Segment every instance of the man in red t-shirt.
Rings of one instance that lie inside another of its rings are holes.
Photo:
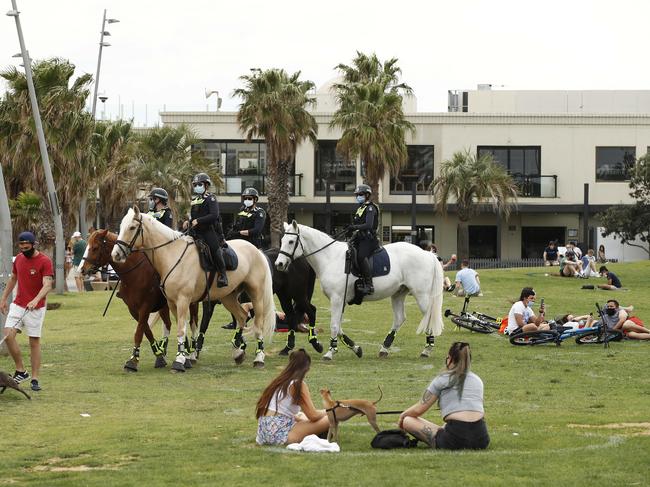
[[[30,232],[23,232],[18,236],[20,253],[16,257],[13,265],[12,274],[0,300],[0,312],[7,315],[3,332],[9,352],[14,360],[16,369],[14,380],[18,383],[25,381],[30,377],[24,365],[21,352],[16,339],[16,334],[24,329],[29,339],[31,353],[30,358],[32,373],[31,389],[35,391],[42,390],[38,380],[41,361],[40,339],[46,308],[45,297],[52,288],[53,276],[53,268],[51,259],[35,249],[35,236]],[[7,307],[7,301],[17,283],[18,289],[15,299],[11,305]]]

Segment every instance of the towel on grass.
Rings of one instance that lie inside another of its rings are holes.
[[[331,443],[324,439],[319,438],[316,434],[306,436],[300,443],[293,443],[288,445],[287,449],[295,451],[318,452],[340,452],[340,446],[336,443]]]

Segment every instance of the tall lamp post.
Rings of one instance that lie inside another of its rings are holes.
[[[106,24],[118,23],[119,19],[110,18],[106,18],[107,9],[104,9],[100,36],[98,58],[94,89],[91,112],[93,120],[95,120],[96,110],[98,97],[98,93],[103,47],[110,47],[110,43],[104,41],[104,37],[107,37],[111,35],[106,29]],[[86,212],[87,201],[85,197],[83,197],[80,209],[80,231],[84,237],[87,233]],[[96,211],[96,228],[99,228],[100,224],[99,207],[99,184],[96,189],[97,204]]]
[[[25,45],[16,0],[12,0],[12,10],[7,13],[8,16],[14,17],[16,25],[28,86],[29,95],[36,129],[41,157],[48,190],[48,199],[52,210],[55,230],[55,272],[56,286],[55,290],[57,294],[63,294],[64,290],[64,256],[65,246],[61,214],[59,203],[54,183],[43,129],[33,81],[31,66],[31,59]]]

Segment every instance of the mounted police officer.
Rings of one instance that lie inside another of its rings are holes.
[[[372,271],[369,264],[368,257],[380,246],[377,237],[377,231],[379,223],[379,209],[377,205],[371,201],[372,190],[367,184],[361,184],[356,187],[354,194],[357,202],[359,206],[353,218],[353,224],[347,227],[347,236],[351,238],[350,243],[357,249],[357,261],[363,280],[363,287],[361,290],[364,295],[374,294],[374,289],[372,281]]]
[[[248,241],[258,248],[262,247],[262,235],[266,219],[266,213],[262,208],[257,206],[259,195],[257,189],[250,187],[244,190],[242,194],[243,204],[228,235],[228,239],[243,239]]]
[[[218,287],[227,287],[228,283],[225,264],[222,251],[221,244],[224,240],[220,214],[217,200],[214,194],[208,192],[211,182],[207,173],[199,173],[194,176],[192,183],[193,191],[194,195],[191,201],[191,220],[190,225],[195,236],[203,240],[209,246],[213,261],[218,271],[217,284]]]
[[[158,188],[154,187],[148,195],[149,201],[148,214],[157,220],[172,229],[172,214],[171,210],[168,206],[168,194],[166,190],[162,188]]]

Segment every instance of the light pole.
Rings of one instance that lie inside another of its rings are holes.
[[[222,103],[222,98],[219,96],[219,92],[216,90],[211,90],[205,89],[205,96],[207,100],[212,94],[216,94],[217,100],[216,111],[217,109],[218,112],[221,107]]]
[[[106,16],[107,11],[104,9],[100,34],[100,38],[99,47],[97,67],[91,112],[93,120],[95,120],[100,74],[103,47],[110,47],[110,43],[104,41],[104,37],[107,37],[111,35],[106,29],[106,24],[119,23],[118,19],[111,18],[107,19]],[[84,237],[87,233],[86,212],[87,202],[85,196],[82,200],[80,210],[80,231]],[[96,208],[96,228],[99,228],[100,224],[100,220],[99,209],[100,205],[99,200],[99,184],[96,189],[96,195],[97,199]]]
[[[31,71],[31,59],[25,45],[16,0],[12,0],[12,10],[7,13],[8,16],[14,17],[15,21],[28,85],[29,94],[38,140],[41,157],[48,190],[48,199],[52,210],[55,229],[55,265],[56,293],[61,295],[64,291],[64,256],[65,246],[61,214],[59,203],[54,183],[43,129]]]

